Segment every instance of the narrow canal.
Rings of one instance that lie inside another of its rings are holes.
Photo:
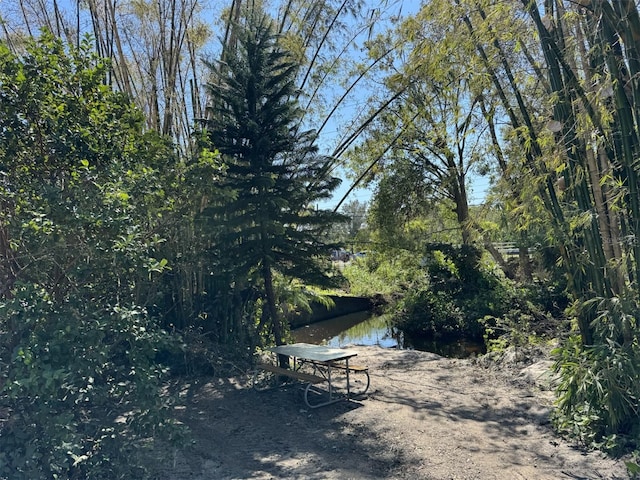
[[[367,312],[361,312],[330,319],[294,329],[292,333],[295,341],[316,344],[325,344],[336,347],[342,347],[348,345],[376,345],[386,348],[412,349],[432,352],[442,356],[453,358],[463,358],[484,353],[485,349],[484,344],[480,342],[460,340],[449,342],[445,342],[434,340],[429,341],[411,338],[389,325],[389,317],[384,315],[375,316]]]

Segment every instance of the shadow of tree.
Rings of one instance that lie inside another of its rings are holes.
[[[455,368],[424,372],[426,363],[422,362],[421,367],[408,366],[417,369],[407,377],[406,366],[399,368],[392,364],[384,364],[384,372],[373,370],[371,379],[372,385],[377,385],[377,377],[384,375],[385,390],[374,388],[369,395],[369,400],[386,404],[385,409],[391,417],[396,410],[409,409],[415,425],[424,427],[424,433],[442,439],[443,449],[448,448],[458,451],[461,460],[472,457],[475,462],[482,463],[482,458],[492,458],[491,462],[504,469],[494,471],[492,478],[565,478],[584,479],[607,478],[611,480],[621,480],[627,476],[602,476],[593,470],[594,458],[601,454],[583,451],[576,446],[562,441],[553,429],[550,419],[551,406],[541,404],[539,400],[525,388],[513,388],[490,382],[491,376],[484,376],[480,370],[476,378],[472,376],[461,382],[461,372]],[[522,470],[535,471],[534,477],[515,473],[519,466]]]
[[[165,465],[163,472],[173,479],[289,478],[326,479],[329,472],[333,472],[333,478],[351,478],[366,479],[391,478],[394,470],[406,459],[381,441],[378,434],[363,424],[354,424],[343,419],[346,414],[363,406],[359,401],[340,402],[314,410],[307,409],[302,400],[302,392],[293,386],[257,393],[246,385],[220,380],[215,382],[189,386],[184,392],[185,402],[176,410],[178,419],[190,428],[193,441],[189,447],[180,452],[173,465]]]
[[[550,408],[525,387],[511,385],[504,375],[422,354],[386,352],[365,358],[371,366],[371,389],[365,398],[335,404],[314,410],[306,409],[301,391],[293,386],[257,393],[242,379],[220,379],[186,385],[182,393],[183,403],[176,410],[176,417],[191,428],[193,441],[188,448],[164,459],[161,478],[169,480],[240,479],[308,479],[337,480],[404,479],[439,480],[443,478],[473,479],[477,478],[554,480],[559,478],[620,480],[627,477],[610,473],[616,470],[599,463],[598,453],[581,452],[557,437],[549,422]],[[600,475],[599,466],[609,473]]]

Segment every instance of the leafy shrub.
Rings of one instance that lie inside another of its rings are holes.
[[[451,297],[444,292],[436,292],[429,289],[421,289],[407,294],[401,302],[394,320],[397,327],[410,334],[425,337],[454,337],[467,335],[468,326],[465,322],[464,312],[457,306]]]
[[[213,338],[211,334],[198,327],[190,327],[180,331],[180,336],[184,344],[180,350],[162,351],[159,356],[170,368],[170,375],[175,376],[215,376],[219,377],[236,375],[240,372],[244,373],[251,367],[253,348],[233,342],[223,343]]]
[[[134,308],[110,308],[86,302],[56,304],[44,291],[31,287],[17,288],[15,297],[0,304],[0,418],[6,416],[0,424],[0,478],[23,479],[94,479],[143,478],[145,474],[140,455],[151,439],[179,439],[180,431],[168,418],[168,400],[161,392],[164,369],[154,362],[158,349],[174,349],[177,345],[168,335],[156,328],[143,312]]]
[[[637,381],[640,362],[640,349],[636,340],[634,344],[623,346],[611,342],[584,349],[580,345],[580,340],[577,336],[571,338],[568,345],[556,351],[558,355],[556,367],[562,377],[558,390],[559,396],[558,409],[555,415],[555,424],[560,431],[578,439],[587,446],[617,453],[640,447],[640,406],[638,402],[640,395],[640,386]]]
[[[509,346],[522,347],[556,337],[561,323],[561,313],[556,305],[566,303],[566,298],[564,294],[556,294],[554,285],[547,287],[539,282],[513,288],[506,303],[509,307],[499,316],[489,315],[480,320],[485,329],[484,337],[488,350],[502,350]]]
[[[161,252],[174,202],[167,200],[171,190],[180,190],[172,143],[143,128],[144,115],[124,96],[103,83],[109,72],[109,62],[97,57],[88,38],[75,49],[46,31],[36,39],[28,40],[18,56],[0,41],[0,171],[0,359],[0,477],[15,479],[66,478],[141,478],[145,474],[138,457],[151,439],[174,435],[160,383],[165,370],[156,363],[156,352],[176,346],[138,305],[159,304],[163,298],[159,277],[171,268]]]
[[[371,251],[363,258],[345,267],[343,273],[348,282],[348,287],[351,294],[359,296],[390,295],[395,294],[400,291],[405,291],[422,284],[427,280],[426,272],[416,264],[415,255],[406,251],[396,252],[393,256],[379,252]]]
[[[598,313],[592,324],[594,335],[594,345],[585,346],[578,335],[571,336],[565,345],[556,350],[556,370],[560,373],[561,382],[557,391],[559,396],[555,422],[558,429],[578,439],[586,445],[617,453],[640,448],[640,384],[637,379],[640,372],[640,334],[637,324],[637,312],[633,303],[614,298],[610,299],[596,299],[586,304],[582,308],[595,308]]]
[[[477,248],[470,246],[457,247],[444,244],[434,244],[429,246],[426,256],[422,262],[426,271],[420,284],[413,286],[399,303],[395,321],[398,327],[405,331],[428,337],[436,337],[441,336],[482,338],[483,330],[481,319],[489,315],[499,317],[507,311],[511,301],[513,290],[509,281],[481,262],[481,253]]]

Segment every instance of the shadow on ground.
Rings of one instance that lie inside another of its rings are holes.
[[[292,479],[331,480],[415,479],[426,480],[517,480],[598,479],[617,480],[626,478],[624,465],[595,452],[582,452],[555,435],[549,422],[550,404],[539,390],[512,382],[514,377],[501,369],[486,369],[465,361],[452,361],[423,352],[397,351],[360,347],[359,360],[371,368],[371,388],[366,399],[339,403],[313,410],[305,407],[301,391],[293,387],[262,392],[252,390],[247,381],[236,378],[205,381],[184,386],[183,404],[176,409],[176,417],[191,429],[193,441],[188,448],[165,455],[157,464],[164,466],[157,478],[164,480]]]
[[[392,472],[403,460],[399,454],[380,442],[378,435],[363,424],[346,421],[344,417],[354,410],[363,407],[359,401],[341,402],[314,410],[306,409],[300,389],[293,386],[258,393],[246,385],[238,385],[220,381],[190,386],[186,392],[184,405],[177,409],[177,417],[190,428],[193,441],[189,447],[178,453],[173,461],[163,469],[166,477],[176,480],[189,479],[301,478],[309,479],[348,478],[367,479],[390,478]]]

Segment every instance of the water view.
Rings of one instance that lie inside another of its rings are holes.
[[[435,340],[424,340],[412,338],[400,331],[389,326],[389,317],[385,315],[372,315],[367,312],[360,312],[323,321],[295,329],[292,333],[296,342],[301,342],[317,344],[324,344],[335,347],[343,347],[350,344],[363,345],[376,345],[385,348],[413,349],[432,352],[446,357],[463,358],[484,353],[485,348],[483,343],[469,340],[459,340],[447,342]]]

